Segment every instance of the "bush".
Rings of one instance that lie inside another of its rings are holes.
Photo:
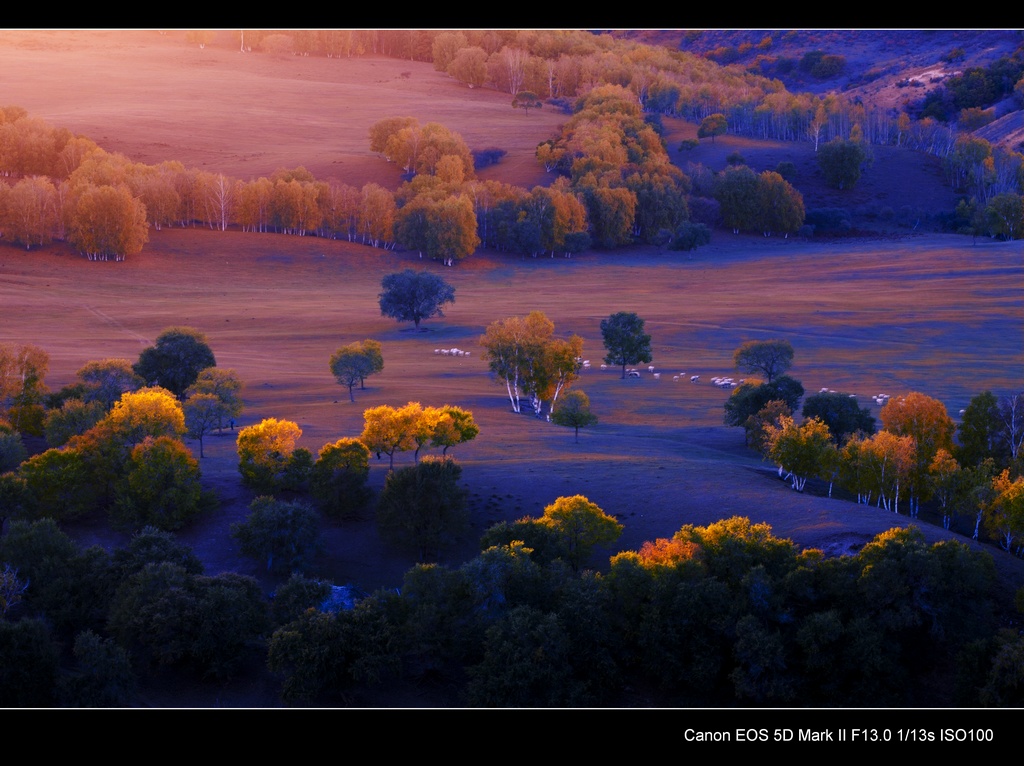
[[[785,181],[792,182],[796,175],[796,169],[795,164],[791,161],[781,161],[777,164],[776,171]]]
[[[732,151],[726,158],[726,163],[732,166],[744,165],[746,164],[745,159],[738,151]]]
[[[694,149],[699,146],[699,141],[694,138],[689,139],[685,139],[681,141],[679,147],[678,146],[679,151],[689,151]]]
[[[474,170],[479,170],[498,163],[505,157],[508,151],[495,147],[490,147],[485,149],[473,151]]]
[[[267,571],[279,574],[302,571],[310,566],[320,549],[319,521],[315,511],[304,503],[280,501],[268,496],[256,497],[250,506],[250,514],[246,521],[233,524],[230,533],[240,542],[242,554],[260,561],[266,561]]]
[[[805,224],[813,226],[815,231],[849,231],[852,227],[852,220],[850,210],[838,208],[818,208],[807,212],[805,218]]]
[[[678,227],[668,249],[679,251],[691,251],[702,245],[710,244],[711,238],[711,230],[703,223],[685,222]]]

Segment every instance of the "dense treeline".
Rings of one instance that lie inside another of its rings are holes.
[[[944,527],[978,539],[984,538],[1020,557],[1024,552],[1024,391],[998,397],[988,390],[976,395],[962,412],[960,424],[955,423],[941,402],[916,390],[893,397],[882,393],[874,398],[880,406],[881,428],[876,431],[875,419],[847,393],[824,390],[805,398],[799,423],[795,415],[804,393],[801,383],[781,373],[767,382],[749,378],[736,387],[724,406],[726,425],[744,427],[747,444],[778,466],[779,476],[790,480],[794,490],[803,491],[809,478],[825,484],[830,498],[835,484],[859,502],[917,518],[923,501],[932,504]],[[786,371],[792,358],[792,347],[783,340],[747,343],[737,353],[738,360],[760,352],[762,358],[784,346],[789,360],[771,369],[777,373]],[[745,367],[751,371],[759,370],[757,359]]]
[[[346,609],[328,582],[293,574],[268,601],[253,578],[230,573],[208,576],[192,551],[165,532],[146,527],[115,551],[79,547],[49,520],[15,522],[0,542],[2,562],[0,704],[7,706],[131,706],[138,684],[158,677],[223,680],[254,672],[263,663],[279,682],[284,704],[345,704],[371,688],[379,694],[409,682],[431,691],[441,704],[480,706],[676,705],[941,706],[1018,706],[1020,636],[998,630],[992,558],[953,541],[927,545],[916,528],[889,530],[854,555],[830,559],[774,536],[769,528],[735,517],[704,527],[684,526],[674,535],[613,556],[605,575],[573,566],[573,539],[586,548],[616,538],[618,524],[579,496],[559,499],[539,517],[489,529],[477,557],[456,568],[425,564],[409,569],[400,592],[378,591]]]

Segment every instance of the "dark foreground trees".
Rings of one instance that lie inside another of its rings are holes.
[[[378,500],[377,521],[381,536],[393,544],[417,550],[421,562],[437,556],[439,552],[450,545],[468,529],[468,516],[465,506],[467,491],[460,486],[461,466],[450,457],[428,457],[419,461],[416,465],[389,472]]]
[[[411,321],[418,330],[422,320],[434,317],[443,317],[443,306],[455,301],[455,289],[441,278],[428,272],[417,272],[407,268],[402,272],[389,275],[382,280],[382,291],[379,295],[379,303],[382,316],[390,317],[402,322]]]

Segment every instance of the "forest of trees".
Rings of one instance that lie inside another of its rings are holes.
[[[62,240],[92,259],[122,259],[142,251],[152,230],[172,225],[338,237],[377,247],[417,250],[450,265],[484,247],[532,255],[579,252],[593,246],[612,248],[636,242],[670,244],[682,238],[693,243],[693,223],[761,233],[794,234],[804,223],[803,199],[780,174],[737,167],[697,180],[704,168],[679,169],[669,161],[660,126],[661,114],[701,123],[714,119],[711,141],[724,130],[769,139],[810,141],[834,154],[841,146],[896,145],[940,155],[950,184],[963,198],[948,224],[963,233],[1013,239],[1024,229],[1024,155],[962,132],[927,113],[914,120],[906,111],[893,115],[835,95],[790,94],[775,80],[696,55],[580,31],[398,31],[337,30],[273,34],[244,31],[243,47],[287,48],[299,55],[349,56],[372,52],[427,61],[468,85],[531,94],[571,113],[558,135],[538,146],[537,161],[560,177],[552,183],[529,190],[475,178],[475,165],[489,150],[472,150],[458,134],[439,124],[396,115],[380,121],[369,132],[370,149],[400,166],[410,179],[395,193],[369,182],[361,188],[319,181],[303,168],[280,169],[271,176],[245,180],[185,167],[175,160],[149,166],[103,150],[92,140],[49,125],[16,106],[0,107],[0,193],[0,229],[5,240],[31,248]],[[971,72],[946,84],[953,101],[977,109],[980,96],[963,96],[967,81],[990,83],[978,92],[1023,93],[1019,52],[982,72]]]

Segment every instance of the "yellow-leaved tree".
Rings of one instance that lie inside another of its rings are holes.
[[[296,449],[296,443],[302,432],[299,426],[291,421],[268,418],[257,424],[240,429],[236,442],[239,459],[239,469],[244,483],[258,492],[272,493],[280,488],[285,480],[290,462]]]

